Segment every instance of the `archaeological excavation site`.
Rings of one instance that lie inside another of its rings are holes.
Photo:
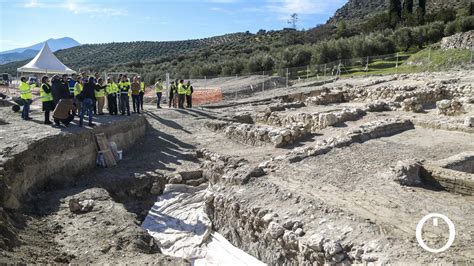
[[[249,92],[245,97],[235,98],[235,91],[251,84],[235,86],[220,102],[187,109],[156,109],[156,104],[146,104],[144,114],[120,117],[106,116],[98,118],[96,128],[55,128],[33,122],[25,123],[4,103],[0,109],[0,263],[15,263],[217,265],[427,264],[474,264],[474,70],[454,71],[343,78],[323,81],[317,79],[291,83],[285,88]],[[102,133],[123,154],[117,165],[104,168],[96,167],[98,148],[96,136]],[[419,222],[429,214],[440,214],[449,219],[429,219],[417,233]],[[42,116],[40,109],[32,109],[32,118]],[[454,239],[450,242],[451,224],[455,225]],[[441,252],[428,251],[435,250],[447,247]]]

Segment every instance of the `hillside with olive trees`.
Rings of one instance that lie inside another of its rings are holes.
[[[291,28],[274,31],[261,30],[254,34],[249,32],[229,34],[205,39],[163,42],[153,42],[145,41],[98,44],[88,44],[55,52],[56,56],[70,67],[78,71],[127,72],[140,73],[148,83],[170,72],[172,77],[193,78],[255,74],[264,71],[277,72],[282,69],[313,65],[319,65],[343,59],[358,58],[403,52],[413,53],[456,33],[474,30],[474,20],[472,4],[463,6],[456,4],[449,8],[429,8],[436,0],[428,1],[425,8],[431,12],[420,12],[417,0],[413,2],[413,6],[408,7],[401,0],[390,0],[388,5],[369,6],[374,10],[380,10],[377,14],[359,23],[355,23],[339,18],[337,24],[329,23],[306,30],[298,30]],[[16,73],[16,69],[28,61],[0,65],[0,72]],[[353,3],[374,3],[378,0],[351,0],[344,8]]]

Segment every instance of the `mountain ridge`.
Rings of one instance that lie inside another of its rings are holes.
[[[26,50],[35,50],[39,51],[42,47],[45,42],[48,42],[49,47],[50,47],[53,52],[61,49],[65,49],[80,45],[82,45],[71,37],[63,37],[61,38],[55,39],[51,38],[45,41],[40,42],[26,47],[22,47],[4,51],[0,51],[0,55],[6,54],[17,53],[21,53],[25,51]]]
[[[56,39],[51,38],[45,41],[37,43],[31,46],[18,48],[1,52],[0,53],[0,64],[4,64],[12,62],[20,61],[32,58],[40,51],[46,41],[53,52],[60,50],[66,49],[82,45],[71,37],[65,37]]]

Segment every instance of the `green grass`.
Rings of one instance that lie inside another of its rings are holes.
[[[344,77],[366,75],[377,75],[403,73],[416,73],[426,71],[437,71],[458,66],[465,66],[469,65],[471,58],[471,50],[465,50],[456,49],[444,50],[436,49],[426,48],[418,52],[399,53],[398,67],[397,68],[396,58],[385,60],[375,60],[370,63],[368,72],[365,67],[359,66],[346,66],[341,76]]]
[[[471,51],[467,49],[451,49],[447,50],[435,49],[427,48],[411,56],[407,61],[407,65],[415,65],[423,69],[428,70],[439,70],[452,67],[466,65],[470,63],[471,57]]]

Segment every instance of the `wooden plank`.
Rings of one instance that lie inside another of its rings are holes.
[[[103,152],[105,161],[108,168],[116,165],[116,161],[114,156],[109,148],[108,143],[108,141],[104,133],[98,133],[100,134],[96,134],[96,138],[99,148],[99,150]]]

